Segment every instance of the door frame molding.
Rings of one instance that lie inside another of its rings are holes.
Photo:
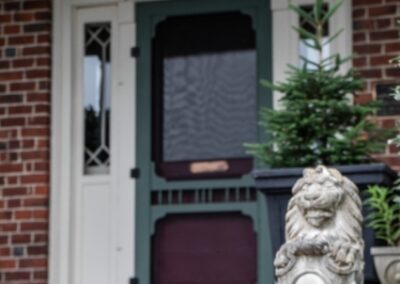
[[[76,43],[74,38],[76,13],[78,9],[89,9],[103,7],[114,7],[117,14],[115,19],[116,27],[115,31],[120,35],[115,46],[115,59],[119,74],[116,83],[116,92],[119,98],[115,106],[121,110],[116,117],[118,129],[112,130],[113,134],[118,133],[114,161],[121,158],[118,167],[114,169],[116,174],[112,178],[112,182],[119,190],[116,202],[123,207],[123,216],[119,216],[114,228],[123,222],[127,222],[127,218],[132,219],[135,213],[125,209],[128,202],[134,206],[134,182],[129,176],[129,169],[135,166],[135,143],[133,126],[129,132],[122,129],[124,124],[126,128],[133,124],[125,122],[135,122],[135,77],[135,59],[130,56],[130,48],[135,45],[135,27],[133,13],[134,8],[133,1],[111,0],[57,0],[53,2],[52,38],[52,89],[51,122],[50,195],[48,284],[75,284],[76,274],[74,270],[74,247],[73,238],[75,227],[73,219],[74,205],[74,191],[76,187],[73,180],[74,166],[73,96],[74,92],[75,53]],[[126,283],[127,280],[120,277],[132,277],[134,273],[133,244],[132,237],[127,241],[120,229],[116,229],[116,248],[120,256],[113,258],[117,271],[113,278],[120,283]],[[127,257],[131,260],[121,264],[121,257]],[[133,234],[133,221],[128,220]],[[125,252],[120,250],[120,246],[124,248]]]

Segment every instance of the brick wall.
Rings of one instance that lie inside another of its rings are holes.
[[[51,0],[0,0],[0,7],[0,192],[0,283],[47,283],[47,277],[49,168],[50,72],[51,49],[50,44],[51,22]]]
[[[399,30],[395,24],[395,19],[400,17],[400,0],[353,0],[353,51],[355,55],[353,62],[354,66],[360,73],[364,77],[366,82],[364,91],[356,97],[356,102],[361,103],[367,102],[376,98],[376,85],[383,83],[396,83],[400,84],[400,68],[396,68],[388,62],[390,59],[400,54],[400,43]],[[387,147],[386,152],[375,156],[380,160],[390,164],[395,170],[400,171],[400,156],[396,153],[400,150],[393,146]],[[384,116],[378,118],[379,122],[382,127],[394,127],[396,120],[400,118],[399,116]]]

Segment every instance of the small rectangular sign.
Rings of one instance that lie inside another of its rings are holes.
[[[191,173],[196,174],[210,173],[219,172],[225,172],[229,170],[229,163],[225,160],[221,160],[219,161],[208,161],[194,162],[190,164],[190,169]]]

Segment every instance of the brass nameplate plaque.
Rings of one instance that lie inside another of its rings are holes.
[[[225,172],[229,170],[229,164],[226,160],[222,160],[220,161],[215,161],[195,162],[191,163],[190,168],[191,173],[196,174],[210,173],[221,172]]]

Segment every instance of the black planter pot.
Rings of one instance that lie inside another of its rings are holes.
[[[298,179],[302,177],[303,168],[283,168],[279,169],[265,169],[255,170],[253,173],[256,183],[256,189],[265,195],[267,204],[272,246],[273,256],[285,240],[284,230],[285,224],[285,215],[288,202],[291,196],[291,188]],[[376,184],[378,185],[391,186],[393,182],[397,177],[397,173],[392,170],[384,164],[364,164],[360,165],[335,166],[342,174],[354,182],[358,187],[363,198],[363,193],[368,185]],[[373,260],[370,254],[370,247],[380,244],[374,238],[373,230],[364,227],[363,236],[365,243],[365,284],[380,284],[374,268]]]

